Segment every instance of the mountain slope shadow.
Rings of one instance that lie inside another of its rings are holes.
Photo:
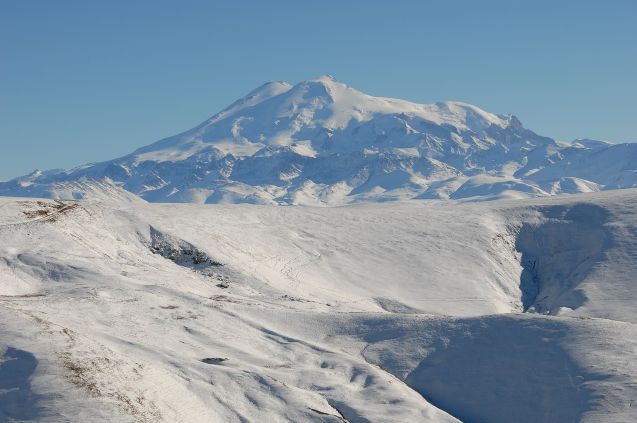
[[[579,420],[583,412],[590,408],[593,395],[586,387],[585,381],[605,377],[601,375],[588,375],[573,362],[569,354],[560,347],[560,340],[568,334],[569,328],[556,321],[546,321],[492,317],[478,320],[461,320],[444,328],[444,336],[434,337],[432,344],[426,345],[429,352],[416,368],[407,375],[405,382],[435,406],[466,422],[516,422],[521,423],[544,422],[574,422]]]
[[[611,241],[610,234],[604,227],[608,213],[600,207],[592,204],[577,204],[573,206],[553,206],[539,209],[544,218],[540,223],[524,224],[519,231],[516,242],[516,250],[522,253],[521,262],[523,269],[520,282],[523,310],[554,314],[562,307],[576,309],[585,303],[586,297],[583,291],[577,288],[600,260]]]
[[[34,355],[27,351],[9,347],[0,360],[0,421],[27,420],[32,420],[37,419],[40,415],[40,407],[38,406],[39,396],[32,392],[30,380],[37,366],[38,362]]]

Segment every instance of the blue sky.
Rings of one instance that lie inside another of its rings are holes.
[[[585,137],[621,142],[637,140],[637,0],[592,1],[441,1],[207,1],[117,0],[101,1],[0,0],[0,179],[7,179],[40,168],[70,167],[86,162],[110,159],[161,138],[189,129],[257,86],[269,80],[284,80],[293,83],[327,73],[369,94],[402,98],[422,103],[446,100],[468,101],[494,113],[515,113],[530,130],[562,140]]]

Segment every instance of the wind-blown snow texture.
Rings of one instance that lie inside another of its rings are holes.
[[[567,145],[528,130],[513,116],[494,115],[469,104],[450,102],[422,105],[401,100],[369,96],[327,76],[292,86],[281,81],[265,84],[195,128],[140,149],[124,157],[101,163],[85,165],[68,171],[40,171],[0,184],[0,195],[64,198],[80,198],[83,192],[69,189],[67,183],[86,179],[109,180],[151,202],[233,203],[336,205],[356,202],[419,198],[428,199],[487,199],[543,196],[564,193],[578,193],[637,186],[637,144],[611,144],[583,139]]]
[[[637,189],[538,199],[472,203],[417,201],[324,208],[237,205],[149,204],[110,185],[75,186],[90,195],[83,202],[0,198],[0,421],[219,422],[626,422],[637,422],[637,283]]]

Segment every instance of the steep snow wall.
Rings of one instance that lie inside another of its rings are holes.
[[[562,307],[575,309],[583,305],[586,300],[585,294],[577,287],[588,275],[596,264],[601,261],[604,250],[610,243],[608,231],[603,227],[608,213],[602,208],[593,204],[577,204],[572,206],[556,206],[540,208],[539,212],[541,216],[537,222],[523,224],[517,237],[516,248],[522,253],[521,262],[524,269],[521,276],[522,302],[525,310],[554,314]]]

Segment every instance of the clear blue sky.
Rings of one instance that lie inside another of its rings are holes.
[[[0,181],[39,168],[71,167],[86,162],[110,159],[161,138],[189,129],[262,83],[272,80],[296,82],[327,73],[369,94],[403,98],[420,103],[448,100],[466,101],[496,113],[515,113],[530,130],[559,139],[587,137],[620,142],[637,140],[637,0],[573,1],[456,1],[452,0],[410,1],[214,1],[110,0],[106,1],[66,0],[0,0]]]

